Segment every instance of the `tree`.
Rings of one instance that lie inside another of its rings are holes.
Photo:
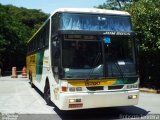
[[[124,10],[128,11],[131,15],[134,31],[135,31],[137,35],[136,37],[139,39],[140,43],[141,50],[140,53],[140,70],[141,82],[145,82],[149,81],[150,78],[152,82],[152,84],[157,84],[158,81],[159,83],[160,65],[160,31],[160,1],[154,0],[118,0],[120,1],[114,0],[107,0],[103,5],[99,5],[98,8],[106,9],[110,9],[114,7],[115,7],[120,10]],[[119,7],[116,6],[118,6],[119,2],[121,4],[121,8]]]
[[[42,13],[41,10],[27,9],[22,7],[20,8],[10,5],[2,5],[0,4],[0,48],[0,67],[4,66],[3,67],[3,69],[11,69],[11,67],[15,65],[16,66],[20,68],[22,68],[23,65],[25,65],[26,50],[27,50],[26,46],[27,42],[29,39],[38,28],[37,29],[37,25],[38,27],[47,19],[48,15],[49,14]]]
[[[142,0],[140,1],[135,3],[127,9],[132,16],[133,23],[135,30],[136,31],[141,42],[141,47],[143,51],[155,51],[160,50],[160,32],[159,34],[160,26],[160,10],[159,5],[160,7],[160,1],[150,0]]]
[[[103,5],[99,5],[98,8],[107,9],[109,9],[116,8],[120,10],[124,10],[124,9],[130,13],[132,18],[134,28],[138,35],[138,37],[141,41],[141,48],[145,51],[155,51],[160,49],[160,31],[159,33],[160,27],[160,1],[152,0],[107,0],[105,4],[104,2]],[[119,7],[120,5],[121,7],[121,8]]]
[[[104,3],[101,5],[97,6],[97,8],[104,9],[112,9],[121,10],[125,10],[126,6],[129,6],[133,4],[133,2],[139,1],[137,0],[106,0],[106,3]]]
[[[134,27],[135,30],[137,34],[137,38],[140,40],[141,50],[140,59],[141,77],[142,82],[151,81],[153,82],[151,83],[156,85],[159,81],[160,67],[160,62],[159,64],[160,58],[160,16],[160,1],[152,0],[142,0],[137,2],[136,2],[131,6],[127,9],[131,14]]]

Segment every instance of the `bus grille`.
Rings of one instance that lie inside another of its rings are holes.
[[[123,85],[118,85],[116,86],[108,86],[108,90],[112,90],[121,89],[123,88]]]
[[[94,87],[86,87],[88,90],[93,91],[99,90],[103,90],[103,86],[96,86]]]
[[[93,87],[86,87],[88,90],[93,91],[100,90],[104,90],[104,87],[102,86],[97,86]],[[108,86],[108,90],[113,90],[122,89],[123,87],[123,85],[117,85],[115,86]]]

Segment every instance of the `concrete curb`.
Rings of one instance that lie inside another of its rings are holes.
[[[17,78],[13,78],[10,76],[8,76],[0,77],[0,81],[21,81],[25,80],[25,81],[30,79],[26,78],[23,78],[22,75],[18,75]]]
[[[160,92],[160,90],[157,90],[145,88],[140,88],[140,92],[155,93],[159,94]]]

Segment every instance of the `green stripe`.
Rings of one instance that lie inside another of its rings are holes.
[[[126,78],[122,79],[124,78],[118,79],[117,79],[114,85],[127,84],[132,84],[136,82],[137,82],[138,78],[139,77],[128,77]]]
[[[42,78],[42,72],[43,64],[44,50],[37,53],[36,67],[36,80],[40,81]]]

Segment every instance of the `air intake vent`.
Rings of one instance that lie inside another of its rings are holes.
[[[95,87],[86,87],[88,90],[93,91],[99,90],[103,90],[103,86],[97,86]]]
[[[123,88],[123,85],[118,85],[116,86],[108,86],[108,90],[112,90],[121,89]]]

